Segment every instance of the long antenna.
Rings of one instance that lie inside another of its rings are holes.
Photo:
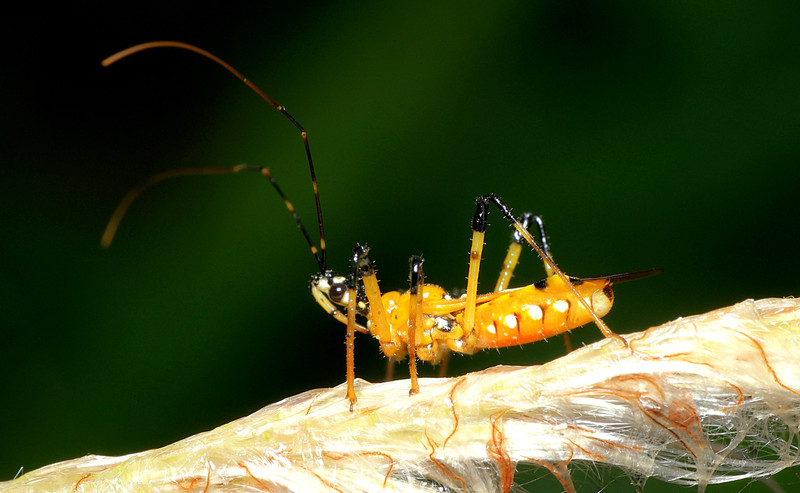
[[[130,191],[123,199],[112,216],[101,240],[102,247],[108,247],[122,218],[132,202],[145,188],[164,179],[179,176],[197,174],[231,173],[245,170],[256,169],[268,178],[281,197],[305,236],[322,272],[326,271],[326,249],[322,213],[316,176],[306,131],[284,107],[275,101],[237,70],[220,58],[196,46],[181,42],[171,41],[157,41],[144,43],[128,48],[108,57],[101,62],[104,68],[128,56],[148,49],[169,47],[183,49],[197,53],[217,63],[238,78],[283,115],[300,131],[308,161],[318,218],[320,242],[318,250],[314,244],[293,207],[266,168],[243,165],[226,168],[187,168],[172,170],[154,175],[139,186]]]

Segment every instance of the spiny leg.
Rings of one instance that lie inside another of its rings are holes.
[[[376,278],[372,264],[368,257],[369,247],[359,245],[353,249],[353,253],[351,261],[351,269],[348,287],[347,322],[347,333],[346,338],[347,352],[346,356],[347,362],[346,378],[347,382],[347,397],[350,402],[350,411],[352,412],[356,397],[354,389],[354,341],[357,289],[357,280],[360,274],[370,308],[369,318],[373,323],[373,327],[382,327],[381,319],[388,330],[388,322],[383,314],[383,306]],[[374,319],[377,311],[378,320]]]
[[[347,391],[346,396],[350,403],[350,411],[353,411],[354,404],[357,400],[354,388],[354,380],[355,376],[354,367],[354,343],[356,323],[355,319],[356,313],[357,292],[358,264],[359,260],[358,253],[354,251],[351,263],[351,270],[349,278],[348,287],[347,319],[346,342],[346,373]]]
[[[549,241],[545,229],[544,222],[540,216],[529,213],[524,213],[523,217],[527,214],[531,214],[532,220],[536,222],[539,233],[542,250],[546,256],[550,259],[551,263],[554,262],[550,248]],[[547,276],[553,276],[555,273],[548,261],[543,261],[544,266]],[[520,240],[524,240],[522,237]]]
[[[383,302],[379,285],[373,264],[368,255],[370,249],[365,246],[359,246],[354,249],[354,259],[358,257],[358,268],[369,307],[368,318],[370,322],[369,329],[372,335],[377,338],[383,352],[392,361],[403,357],[408,349],[408,344],[402,343],[399,336],[391,327]],[[421,317],[421,307],[418,311]]]
[[[417,332],[422,329],[423,319],[423,312],[422,308],[424,281],[423,267],[424,259],[420,256],[413,256],[410,261],[411,265],[409,299],[409,326],[408,339],[409,371],[411,383],[410,396],[419,393],[419,388],[417,371],[416,356]]]
[[[416,295],[422,292],[422,288],[424,281],[422,270],[422,266],[424,259],[420,256],[413,256],[410,260],[410,287],[409,291],[410,299],[408,323],[409,327],[408,337],[409,341],[408,347],[409,365],[409,370],[412,388],[410,393],[414,394],[418,392],[416,358],[416,340],[417,314],[419,311],[421,320],[422,311],[421,307],[422,297]],[[396,360],[388,357],[386,366],[385,381],[391,381],[393,378]]]
[[[486,228],[489,204],[494,204],[515,229],[536,252],[545,263],[549,265],[555,275],[570,289],[587,312],[592,316],[593,320],[605,337],[613,337],[627,346],[627,340],[612,332],[594,311],[587,301],[579,294],[568,278],[535,240],[519,220],[514,216],[509,208],[493,193],[476,198],[476,211],[472,221],[473,231],[473,246],[470,256],[470,276],[478,274],[480,259],[474,260],[474,252],[482,252],[483,240]],[[465,308],[464,325],[464,333],[471,333],[474,328],[475,301],[477,297],[477,279],[468,279],[467,304]],[[479,239],[481,248],[476,248],[476,243]],[[471,312],[472,316],[468,320],[467,315]],[[469,293],[471,287],[473,292]]]
[[[353,258],[357,263],[359,273],[369,305],[369,310],[368,317],[371,323],[370,331],[383,345],[384,341],[392,341],[392,330],[385,311],[377,278],[372,262],[368,257],[369,249],[367,246],[358,246],[353,249],[354,254]]]

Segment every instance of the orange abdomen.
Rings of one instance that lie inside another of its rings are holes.
[[[497,348],[524,344],[544,339],[581,326],[593,320],[591,315],[570,290],[556,277],[549,277],[546,287],[537,287],[533,285],[513,290],[477,307],[474,332],[476,336],[474,349]],[[609,282],[605,280],[584,281],[575,287],[599,317],[606,315],[612,306],[613,298]]]

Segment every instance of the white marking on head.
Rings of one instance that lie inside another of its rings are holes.
[[[314,280],[311,287],[313,293],[316,291],[332,302],[342,305],[346,305],[349,300],[349,290],[338,291],[342,293],[340,300],[335,300],[331,292],[335,285],[337,290],[341,290],[343,286],[347,286],[347,278],[343,276],[337,276],[329,277],[325,276]]]

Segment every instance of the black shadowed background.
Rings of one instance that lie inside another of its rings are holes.
[[[518,212],[535,211],[546,220],[555,259],[568,274],[585,277],[663,266],[662,276],[621,286],[607,324],[623,333],[752,298],[798,295],[800,259],[796,253],[800,147],[800,4],[790,1],[768,3],[640,5],[632,2],[405,2],[383,7],[370,2],[283,4],[232,2],[216,5],[138,3],[123,7],[53,6],[9,15],[3,43],[0,203],[1,246],[0,478],[85,454],[119,455],[160,446],[225,423],[292,394],[344,381],[344,329],[313,302],[307,284],[317,267],[291,218],[265,180],[256,174],[182,178],[164,182],[146,191],[132,207],[109,251],[98,246],[105,223],[124,193],[155,172],[184,166],[268,165],[316,238],[313,198],[302,143],[294,127],[229,73],[198,55],[174,49],[148,51],[103,69],[99,61],[117,51],[144,41],[171,39],[197,44],[230,62],[286,108],[306,127],[317,167],[331,268],[345,271],[352,246],[368,243],[384,289],[407,289],[409,256],[424,253],[427,281],[449,288],[464,288],[474,198],[494,191]],[[561,338],[528,346],[452,359],[451,375],[501,364],[536,364],[565,353]],[[491,212],[481,289],[491,288],[509,240],[508,226],[495,211]],[[381,380],[385,366],[376,341],[357,339],[357,376]],[[543,277],[540,262],[530,253],[511,284],[528,284]],[[599,339],[597,328],[588,326],[572,333],[576,345]],[[792,470],[780,477],[789,490],[800,482]],[[588,488],[595,491],[620,474],[608,473]],[[559,486],[548,477],[531,483],[533,488]],[[645,491],[676,489],[651,482]],[[740,491],[741,483],[709,491]],[[613,487],[633,491],[623,477]]]

